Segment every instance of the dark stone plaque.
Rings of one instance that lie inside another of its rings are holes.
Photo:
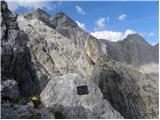
[[[83,85],[81,86],[77,86],[77,91],[78,95],[84,95],[89,93],[87,85]]]

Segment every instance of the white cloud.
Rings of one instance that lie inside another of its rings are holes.
[[[79,28],[80,26],[84,31],[85,29],[85,23],[81,23],[78,21],[75,22],[78,24]]]
[[[51,6],[49,1],[39,0],[13,0],[15,1],[11,0],[6,0],[8,4],[9,9],[10,9],[14,11],[18,9],[18,7],[24,7],[28,9],[28,10],[40,8],[45,8],[49,10],[53,9],[54,7],[55,9],[55,6]]]
[[[153,46],[154,46],[160,41],[156,40],[158,41],[150,41],[149,43]]]
[[[111,41],[116,42],[123,39],[127,37],[128,34],[132,34],[136,33],[136,32],[130,29],[128,29],[124,32],[120,32],[110,31],[105,30],[107,31],[103,31],[91,32],[91,36],[92,35],[99,39],[106,39]]]
[[[152,37],[150,36],[155,36],[155,33],[154,32],[150,32],[148,35],[148,36]]]
[[[119,16],[118,19],[118,20],[123,21],[126,19],[127,15],[125,14],[123,14]]]
[[[104,17],[102,18],[102,17],[100,18],[96,21],[95,22],[96,26],[95,30],[103,30],[105,27],[105,23],[106,19]]]
[[[121,39],[119,38],[122,38],[122,33],[120,32],[106,31],[100,31],[96,32],[93,32],[90,34],[99,39],[106,39],[111,41],[116,42]]]
[[[87,13],[82,9],[83,8],[77,5],[75,7],[77,12],[80,14],[85,15]]]
[[[130,34],[135,34],[136,32],[130,29],[127,29],[123,34],[124,39],[125,38]]]

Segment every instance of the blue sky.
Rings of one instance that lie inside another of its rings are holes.
[[[80,26],[88,32],[95,36],[99,38],[103,38],[112,40],[113,41],[118,41],[119,39],[123,39],[127,35],[131,33],[137,33],[142,35],[149,43],[154,45],[154,44],[158,42],[159,38],[158,23],[158,14],[159,16],[158,10],[159,6],[158,5],[158,1],[143,1],[139,2],[133,1],[135,2],[123,1],[120,2],[116,1],[100,1],[102,2],[95,1],[89,2],[84,1],[66,2],[63,1],[59,2],[54,1],[46,2],[48,1],[42,2],[26,3],[9,3],[9,8],[16,11],[16,12],[20,14],[28,12],[39,7],[43,9],[52,15],[62,11],[64,12],[74,20],[78,22],[79,26]]]

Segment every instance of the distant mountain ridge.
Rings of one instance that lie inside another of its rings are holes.
[[[153,63],[158,63],[159,61],[158,51],[159,52],[157,49],[158,49],[158,43],[157,46],[153,46],[146,42],[146,40],[141,36],[137,34],[129,34],[124,40],[116,42],[112,42],[108,40],[104,40],[102,39],[100,40],[108,46],[106,47],[108,55],[109,55],[114,59],[123,63],[130,65],[136,66],[148,64]]]

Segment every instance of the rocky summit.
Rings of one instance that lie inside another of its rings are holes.
[[[141,71],[137,66],[145,65],[152,62],[158,64],[158,54],[159,44],[152,46],[145,42],[145,41],[141,36],[136,34],[127,36],[127,38],[117,43],[113,43],[106,40],[100,40],[94,37],[79,27],[77,23],[64,13],[60,12],[54,15],[50,15],[46,12],[39,8],[29,13],[20,16],[8,9],[7,3],[5,1],[1,1],[1,96],[1,118],[34,119],[58,119],[56,118],[64,119],[68,118],[71,119],[75,118],[92,119],[117,119],[128,118],[133,119],[154,118],[158,118],[159,112],[158,105],[159,107],[158,78],[158,73],[154,71],[148,72]]]

